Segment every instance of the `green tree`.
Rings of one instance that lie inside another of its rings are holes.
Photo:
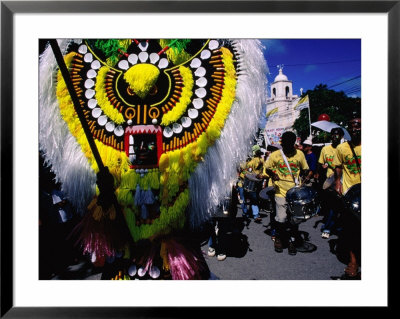
[[[308,95],[309,99],[311,123],[318,121],[319,114],[328,114],[330,118],[330,121],[334,122],[346,128],[346,124],[354,115],[361,116],[361,98],[353,98],[346,96],[343,91],[336,91],[328,89],[326,84],[319,84],[312,90],[308,90],[302,94],[302,97]],[[301,110],[299,118],[294,123],[293,127],[301,138],[303,140],[309,136],[309,126],[308,109]],[[320,131],[319,135],[314,137],[313,142],[329,142],[329,135]]]

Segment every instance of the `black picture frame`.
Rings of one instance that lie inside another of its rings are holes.
[[[42,307],[14,307],[13,270],[13,213],[13,179],[13,127],[14,119],[12,114],[13,98],[13,50],[13,18],[15,13],[93,13],[93,1],[1,1],[1,199],[1,277],[0,281],[1,293],[1,317],[10,318],[102,318],[187,317],[196,312],[192,308],[182,307],[135,308],[91,307],[52,308]],[[280,1],[98,1],[95,7],[96,13],[149,12],[169,13],[191,12],[234,13],[240,12],[253,13],[261,12],[270,13],[388,13],[388,111],[390,115],[388,119],[388,165],[391,171],[388,177],[388,198],[389,210],[393,207],[395,195],[393,191],[399,177],[398,167],[399,159],[399,133],[400,127],[397,122],[399,118],[399,105],[400,41],[400,1]],[[222,315],[225,309],[213,309],[212,315]],[[393,223],[389,222],[388,226],[389,234]],[[392,303],[389,296],[388,304],[390,309]]]

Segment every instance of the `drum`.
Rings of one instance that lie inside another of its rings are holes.
[[[345,205],[345,206],[349,212],[353,214],[360,222],[361,220],[361,183],[353,185],[349,188],[343,198]]]
[[[288,209],[293,219],[299,221],[305,221],[319,213],[321,207],[320,202],[317,195],[317,191],[311,187],[307,186],[296,186],[287,191],[286,200],[288,205]]]
[[[263,189],[262,189],[259,193],[260,202],[262,207],[266,209],[268,211],[272,212],[274,208],[274,204],[275,188],[273,187],[267,187]]]
[[[251,173],[249,173],[245,175],[245,177],[243,185],[244,190],[248,192],[256,192],[261,186],[261,184],[262,180],[255,177],[258,175]]]

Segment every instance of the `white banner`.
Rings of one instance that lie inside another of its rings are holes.
[[[285,131],[285,128],[281,127],[282,128],[276,128],[266,129],[265,132],[266,138],[265,138],[267,143],[268,140],[268,145],[277,146],[275,145],[280,145],[280,140],[282,135]]]

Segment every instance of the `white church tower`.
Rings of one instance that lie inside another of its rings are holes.
[[[279,142],[279,139],[282,133],[287,130],[291,130],[295,120],[299,117],[299,111],[293,109],[299,100],[299,96],[293,94],[293,90],[292,81],[288,80],[288,78],[283,72],[283,66],[279,64],[279,74],[275,77],[274,81],[271,85],[270,97],[267,101],[267,113],[266,115],[267,119],[265,131],[267,134],[270,141],[268,144],[275,144]]]

